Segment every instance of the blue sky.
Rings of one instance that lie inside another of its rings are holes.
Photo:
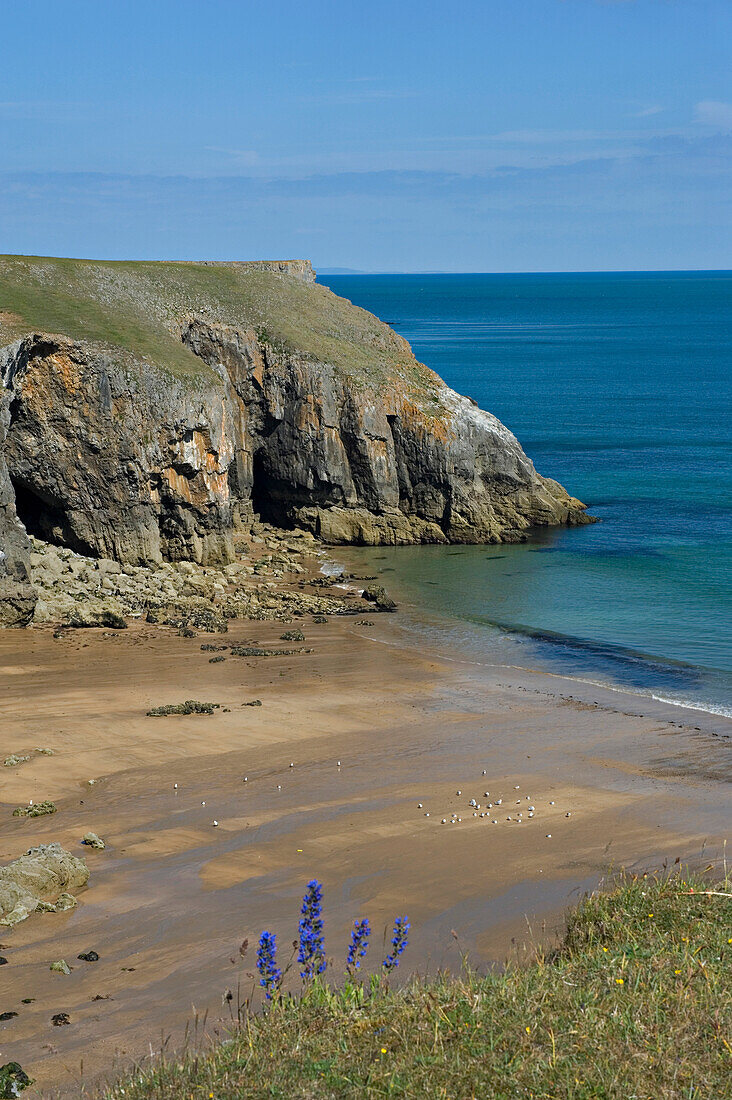
[[[336,0],[207,0],[25,1],[4,5],[0,101],[0,252],[127,258],[193,258],[310,257],[316,266],[379,270],[495,271],[714,268],[730,266],[729,168],[732,139],[732,89],[729,78],[732,6],[728,0]]]

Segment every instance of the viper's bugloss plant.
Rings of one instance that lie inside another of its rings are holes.
[[[264,989],[267,1000],[271,1000],[279,989],[282,977],[282,973],[276,964],[276,935],[268,931],[263,931],[259,941],[257,953],[257,969],[260,975],[260,984]]]
[[[349,971],[358,969],[366,953],[371,930],[368,918],[365,918],[360,921],[355,920],[347,955],[347,968]]]
[[[408,935],[410,926],[408,918],[405,916],[396,918],[394,927],[394,931],[391,943],[392,950],[383,961],[382,965],[385,971],[390,972],[398,966],[400,957],[408,945]]]
[[[299,924],[299,941],[298,962],[301,967],[301,978],[306,981],[325,971],[326,964],[324,946],[322,911],[322,885],[315,879],[308,883],[301,910],[301,918]]]

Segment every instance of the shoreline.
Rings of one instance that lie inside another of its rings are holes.
[[[677,708],[542,671],[483,665],[407,644],[399,615],[377,614],[361,605],[367,627],[353,616],[299,617],[310,653],[268,658],[234,658],[211,665],[202,643],[280,645],[283,621],[231,620],[228,634],[184,637],[137,620],[126,631],[76,630],[54,639],[51,627],[0,634],[0,719],[9,753],[44,744],[56,753],[3,771],[1,862],[15,858],[30,845],[55,839],[86,859],[92,875],[75,911],[35,915],[1,936],[10,965],[3,970],[6,1008],[20,1016],[0,1026],[1,1058],[21,1061],[43,1089],[78,1095],[81,1059],[87,1087],[146,1054],[162,1027],[176,1049],[196,1008],[208,1034],[220,1034],[231,1011],[221,1003],[227,989],[244,998],[257,988],[252,973],[255,937],[270,926],[284,945],[295,934],[301,889],[311,876],[324,881],[327,953],[342,955],[352,919],[367,914],[378,932],[407,911],[415,932],[404,972],[460,966],[452,928],[478,967],[497,965],[527,940],[527,920],[535,939],[550,943],[569,903],[598,882],[611,866],[649,867],[720,852],[728,825],[730,763],[719,756],[720,732]],[[219,702],[212,716],[145,717],[150,707],[190,698]],[[10,809],[31,799],[55,798],[59,813],[30,821],[11,818]],[[496,820],[475,818],[467,800],[500,791],[502,812]],[[532,797],[536,819],[507,822],[515,786]],[[90,828],[106,839],[105,852],[84,850],[78,840]],[[75,969],[66,977],[48,973],[49,962],[64,956]],[[101,957],[94,965],[76,962],[76,955],[93,947]],[[68,1010],[72,1026],[53,1029],[50,1016]],[[248,937],[250,954],[241,962],[237,946]],[[718,720],[728,737],[732,721]],[[456,812],[463,821],[442,826]]]

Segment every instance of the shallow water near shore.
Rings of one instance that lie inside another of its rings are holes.
[[[337,292],[388,320],[412,345],[418,357],[512,428],[541,473],[558,479],[602,521],[588,528],[537,533],[528,545],[491,547],[423,547],[349,552],[349,560],[367,573],[378,573],[411,608],[412,617],[440,648],[461,646],[489,660],[541,667],[719,714],[732,715],[732,494],[732,384],[729,312],[732,275],[722,272],[533,275],[335,276],[326,281]]]

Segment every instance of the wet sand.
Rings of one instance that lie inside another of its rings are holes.
[[[480,967],[502,961],[528,940],[552,942],[566,908],[611,867],[656,868],[666,860],[718,858],[732,817],[730,721],[540,673],[473,664],[405,646],[396,616],[376,615],[368,628],[347,616],[319,624],[301,620],[312,654],[209,662],[201,643],[281,645],[282,623],[235,622],[227,635],[186,639],[139,623],[124,632],[76,631],[57,639],[44,629],[0,633],[0,750],[3,756],[40,746],[54,750],[0,775],[0,861],[7,862],[34,844],[56,840],[87,860],[92,875],[75,911],[34,915],[12,930],[0,929],[4,956],[1,1011],[18,1011],[18,1017],[0,1025],[0,1062],[19,1060],[45,1095],[79,1095],[166,1042],[177,1047],[196,1013],[200,1033],[219,1034],[232,1011],[221,998],[250,996],[256,938],[265,926],[276,932],[283,951],[294,937],[303,885],[313,876],[324,881],[327,948],[340,970],[352,919],[368,914],[377,933],[406,912],[414,929],[403,969],[426,971],[459,964],[461,949]],[[222,705],[212,716],[146,718],[149,707],[193,698]],[[32,820],[11,817],[14,806],[48,798],[58,803],[58,814]],[[91,828],[108,842],[105,852],[81,847],[79,838]],[[49,973],[49,963],[63,957],[74,967],[70,977]],[[483,805],[503,799],[485,818],[472,817],[471,797]],[[68,1012],[71,1026],[51,1026],[56,1012]],[[98,963],[78,962],[77,954],[94,949]],[[246,959],[238,955],[243,939],[250,940]]]

